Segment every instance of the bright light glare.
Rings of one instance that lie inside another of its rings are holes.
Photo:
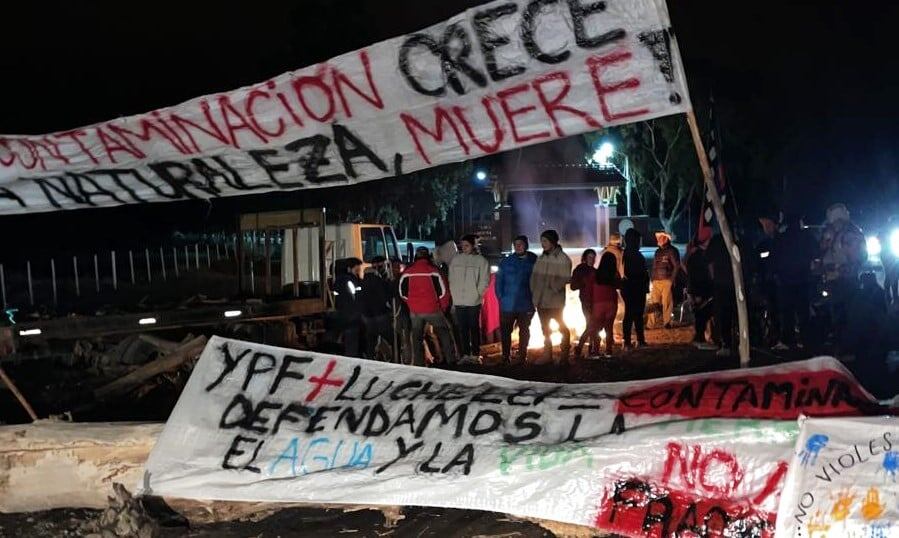
[[[495,273],[498,272],[499,268],[497,265],[491,265],[490,268],[491,273]]]
[[[876,257],[881,254],[882,248],[880,240],[875,236],[870,236],[866,238],[866,247],[867,253],[869,257]]]
[[[614,146],[609,142],[605,142],[594,152],[593,157],[594,162],[601,165],[608,165],[611,157],[615,150]]]
[[[480,181],[483,181],[487,179],[487,175],[485,171],[479,169],[476,173],[476,179]]]
[[[763,259],[768,258],[770,255],[770,251],[764,251],[760,253],[760,257]]]
[[[240,310],[230,310],[224,312],[224,317],[227,318],[231,318],[238,317],[242,315],[242,311]]]
[[[29,329],[25,330],[20,330],[19,333],[20,336],[34,336],[39,335],[42,333],[41,329]]]
[[[822,296],[824,297],[828,297],[829,295],[829,293],[825,290],[826,291],[822,291]]]
[[[142,318],[138,321],[139,325],[149,325],[156,324],[157,322],[156,318],[150,317],[146,318]]]
[[[891,251],[895,256],[899,256],[899,229],[894,229],[891,233],[889,237],[889,246]]]

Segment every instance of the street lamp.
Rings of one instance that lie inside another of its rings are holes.
[[[613,144],[609,142],[604,142],[597,148],[592,157],[593,161],[600,166],[605,167],[616,167],[610,160],[613,154],[617,154],[624,158],[624,169],[622,173],[626,180],[626,194],[627,214],[628,218],[632,216],[632,184],[629,172],[629,160],[627,155],[621,152],[616,150]]]

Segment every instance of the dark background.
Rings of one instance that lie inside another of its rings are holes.
[[[737,185],[737,198],[764,195],[777,206],[803,210],[813,220],[820,220],[827,204],[842,200],[865,222],[881,212],[896,210],[899,133],[899,64],[895,25],[899,17],[899,2],[743,1],[669,0],[669,8],[697,108],[712,91],[721,105],[725,163]],[[289,2],[256,2],[233,5],[181,2],[177,4],[122,2],[106,4],[79,2],[3,6],[0,63],[0,133],[37,134],[75,127],[178,103],[203,94],[233,89],[401,34],[424,28],[481,2],[471,1],[438,2],[417,0],[304,0]],[[153,238],[171,233],[174,228],[202,230],[229,222],[236,208],[269,203],[317,204],[335,194],[308,191],[203,202],[184,202],[0,218],[5,231],[3,255],[17,254],[23,248],[62,242],[114,243],[121,236]],[[764,203],[745,203],[748,212],[757,211]]]

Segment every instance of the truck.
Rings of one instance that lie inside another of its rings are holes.
[[[56,269],[61,260],[52,258],[52,278],[32,278],[32,260],[27,261],[27,295],[10,293],[10,303],[4,305],[8,319],[5,330],[0,330],[0,355],[9,358],[48,358],[69,353],[78,340],[163,331],[185,331],[214,328],[225,335],[237,327],[255,326],[261,333],[253,336],[266,343],[315,348],[324,332],[324,320],[334,301],[329,286],[341,258],[356,257],[367,263],[378,254],[398,264],[402,261],[392,226],[366,223],[327,223],[326,208],[243,213],[238,215],[234,234],[213,234],[193,240],[183,238],[177,246],[135,248],[71,258],[74,269],[64,279]],[[4,287],[11,281],[25,283],[25,276],[18,280],[8,273]],[[42,294],[49,306],[42,305],[39,296],[52,287],[52,293]],[[101,273],[100,257],[111,271]]]

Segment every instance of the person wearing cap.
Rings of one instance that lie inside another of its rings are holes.
[[[674,303],[673,294],[674,283],[681,267],[679,251],[671,244],[672,238],[671,234],[663,230],[655,232],[658,247],[654,256],[652,271],[651,302],[662,306],[662,323],[665,328],[670,328]]]
[[[622,246],[622,237],[620,233],[615,232],[610,234],[608,243],[604,249],[599,253],[599,259],[601,259],[604,254],[610,253],[615,256],[617,270],[619,279],[624,278],[624,273],[623,260],[624,252]]]
[[[528,250],[528,238],[522,235],[515,238],[513,243],[514,251],[503,259],[496,274],[495,290],[500,306],[500,325],[502,356],[504,364],[510,364],[512,344],[511,336],[516,324],[519,332],[519,345],[516,360],[516,364],[525,363],[527,355],[527,350],[530,339],[530,326],[534,313],[534,303],[530,285],[530,281],[537,256]]]
[[[470,234],[461,238],[461,252],[453,256],[449,264],[449,285],[454,307],[454,313],[460,337],[459,343],[461,359],[466,362],[480,362],[480,318],[482,299],[490,280],[490,269],[488,261],[477,252],[477,236]]]
[[[542,358],[534,364],[547,364],[553,361],[553,347],[551,339],[550,321],[555,320],[558,324],[562,336],[561,347],[561,354],[557,365],[567,365],[570,351],[570,331],[562,317],[566,299],[566,286],[570,279],[572,271],[571,261],[560,245],[558,233],[554,230],[546,230],[540,236],[543,252],[536,261],[530,281],[530,287],[544,337],[544,352]]]
[[[363,282],[360,276],[363,264],[362,260],[355,258],[342,259],[343,271],[335,278],[333,291],[337,316],[341,329],[345,356],[354,357],[360,357],[359,344],[362,322],[362,304],[361,295],[363,288]]]
[[[399,295],[408,306],[410,312],[413,365],[424,366],[423,342],[425,325],[431,325],[437,335],[444,361],[452,365],[456,361],[450,328],[445,313],[451,305],[449,287],[445,277],[431,259],[430,251],[425,247],[419,247],[415,252],[415,260],[402,274],[399,280]]]
[[[371,266],[365,269],[362,284],[361,300],[362,304],[362,320],[365,331],[366,351],[367,358],[376,358],[376,349],[379,338],[386,342],[392,342],[391,321],[393,290],[385,256],[376,256],[371,259]]]

